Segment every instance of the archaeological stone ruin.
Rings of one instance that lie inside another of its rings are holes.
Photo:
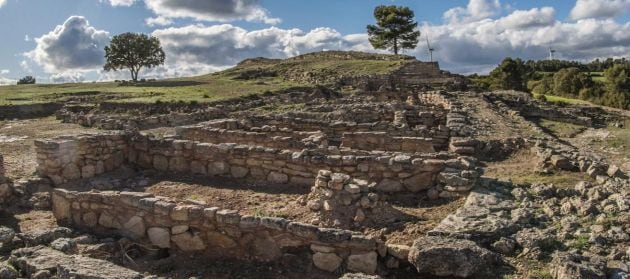
[[[0,264],[0,278],[214,278],[201,270],[198,276],[189,268],[195,261],[237,263],[235,269],[261,266],[293,279],[292,275],[305,273],[314,278],[435,278],[435,276],[494,278],[511,271],[518,275],[514,278],[630,278],[630,183],[624,167],[566,141],[540,126],[540,119],[583,126],[591,131],[612,122],[628,121],[627,116],[598,108],[560,107],[532,99],[522,92],[476,92],[465,89],[465,78],[441,71],[437,63],[412,62],[389,76],[355,76],[336,79],[337,89],[351,87],[353,92],[328,92],[318,87],[207,104],[68,104],[52,110],[57,122],[84,127],[85,133],[33,140],[34,175],[21,178],[9,177],[3,163],[0,164],[0,201],[3,207],[52,212],[55,228],[40,232],[19,232],[15,228],[1,227],[0,238],[8,260]],[[496,166],[516,155],[524,170],[542,178],[539,183],[522,183],[501,172],[513,172]],[[523,274],[521,262],[551,262],[547,268],[550,277]],[[320,76],[291,76],[292,79],[308,79],[313,85],[325,82]],[[554,175],[577,177],[561,181],[541,180]],[[300,106],[269,111],[262,107],[302,104]],[[571,181],[569,186],[555,187],[553,184]]]

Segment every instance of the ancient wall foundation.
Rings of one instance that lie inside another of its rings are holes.
[[[434,144],[432,138],[411,137],[393,137],[384,132],[347,132],[343,134],[341,147],[363,150],[378,150],[400,152],[409,152],[414,153],[418,152],[423,153],[431,153],[435,152]]]
[[[224,209],[196,204],[185,204],[153,196],[147,193],[127,192],[78,192],[56,189],[52,195],[54,215],[60,222],[97,232],[115,233],[148,243],[163,249],[177,249],[185,252],[205,253],[211,256],[236,258],[249,260],[272,261],[277,260],[283,255],[283,251],[300,249],[312,253],[313,264],[320,269],[332,272],[342,267],[352,271],[374,274],[380,261],[391,258],[402,261],[407,261],[407,253],[388,253],[387,246],[370,237],[350,231],[338,229],[322,228],[281,218],[254,216],[241,216],[236,210]]]
[[[112,171],[124,164],[126,160],[127,146],[126,138],[124,133],[109,133],[98,135],[86,135],[74,137],[62,137],[49,140],[39,140],[35,141],[38,165],[37,169],[38,175],[50,178],[55,184],[59,184],[69,181],[82,178],[89,178],[102,173]]]

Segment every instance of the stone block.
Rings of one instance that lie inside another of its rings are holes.
[[[353,271],[360,272],[368,274],[375,274],[377,266],[377,252],[367,252],[369,253],[349,255],[347,263],[348,270]]]
[[[148,237],[152,244],[160,248],[169,248],[171,247],[170,238],[170,234],[168,230],[169,229],[158,227],[152,227],[147,230]]]

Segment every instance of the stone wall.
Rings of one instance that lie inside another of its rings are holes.
[[[57,118],[66,123],[75,123],[83,126],[109,130],[140,129],[148,129],[162,127],[171,127],[196,123],[213,119],[222,118],[226,116],[222,110],[213,108],[191,112],[171,112],[166,114],[146,115],[111,114],[107,113],[102,114],[97,112],[84,113],[83,111],[76,113],[68,109],[62,109],[57,114]]]
[[[327,149],[307,149],[299,151],[229,143],[215,144],[169,138],[156,138],[142,135],[119,132],[99,135],[87,135],[75,137],[63,137],[47,140],[36,141],[36,149],[38,161],[38,175],[52,179],[54,185],[81,178],[89,178],[101,173],[111,171],[126,163],[134,164],[142,168],[202,175],[261,180],[282,184],[312,185],[319,170],[328,170],[346,173],[354,177],[376,183],[376,189],[383,192],[395,192],[406,191],[417,192],[438,184],[440,172],[448,172],[450,176],[461,177],[464,173],[478,169],[473,160],[448,153],[420,153],[404,155],[381,152],[344,150],[332,153]]]
[[[62,107],[62,104],[56,103],[43,103],[41,104],[13,105],[0,106],[0,119],[21,119],[42,117],[54,115],[56,111]]]
[[[394,137],[385,132],[347,132],[343,134],[341,147],[364,150],[376,150],[400,152],[407,152],[414,153],[418,152],[423,153],[431,153],[435,152],[433,141],[431,138],[411,137]]]
[[[229,130],[227,129],[207,127],[203,125],[193,125],[191,126],[182,126],[176,128],[176,137],[182,139],[211,143],[232,143],[261,146],[284,149],[297,150],[301,150],[307,148],[316,148],[321,145],[327,146],[326,136],[319,132],[303,132],[286,130],[280,131],[271,128],[258,131]]]
[[[318,268],[331,272],[343,268],[348,270],[373,274],[377,271],[378,261],[393,257],[406,261],[407,253],[388,253],[388,247],[373,238],[346,230],[323,228],[279,218],[254,216],[241,216],[237,211],[196,204],[185,204],[144,193],[128,192],[74,192],[61,189],[55,189],[52,196],[54,215],[60,223],[98,232],[123,235],[165,249],[177,249],[184,252],[204,253],[210,256],[235,258],[247,260],[272,261],[277,260],[287,251],[308,251],[313,254],[313,264]]]
[[[394,155],[374,153],[364,153],[370,155],[332,155],[316,150],[304,150],[299,152],[254,146],[231,144],[227,143],[215,144],[181,140],[152,138],[138,135],[132,138],[129,143],[129,162],[145,168],[151,168],[159,170],[214,176],[223,176],[235,178],[250,178],[258,180],[266,180],[273,183],[287,183],[305,185],[312,185],[319,170],[325,169],[337,172],[343,172],[357,178],[366,179],[372,182],[377,182],[377,189],[386,192],[410,191],[416,192],[437,182],[437,175],[445,169],[467,170],[476,168],[474,162],[464,158],[459,158],[447,153],[432,153],[409,155]]]
[[[1,204],[3,208],[4,207],[6,203],[10,201],[13,196],[14,192],[13,186],[11,181],[5,176],[4,162],[2,153],[1,155],[0,153],[0,206]]]
[[[127,144],[125,134],[121,133],[110,133],[98,135],[85,135],[73,137],[63,137],[47,140],[35,140],[38,166],[37,171],[40,176],[50,178],[54,184],[61,184],[68,181],[83,178],[89,178],[102,173],[112,171],[121,166],[125,161],[127,150]]]

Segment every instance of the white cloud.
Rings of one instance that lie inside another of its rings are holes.
[[[152,18],[146,18],[145,21],[146,24],[151,27],[156,26],[165,26],[173,24],[173,20],[169,18],[163,17],[154,17]]]
[[[18,81],[13,79],[7,78],[0,76],[0,86],[15,85],[17,82]]]
[[[50,82],[55,83],[77,83],[85,81],[85,78],[83,74],[79,72],[64,72],[60,73],[54,74],[49,77]]]
[[[5,75],[10,73],[10,70],[6,69],[1,69],[0,71],[0,75]]]
[[[227,22],[237,20],[256,21],[274,25],[280,23],[280,19],[271,17],[268,11],[259,5],[259,0],[206,0],[202,1],[194,0],[145,0],[146,6],[154,12],[158,17],[171,18],[192,18],[199,21],[210,21]]]
[[[621,15],[627,12],[630,8],[630,0],[577,0],[576,4],[573,8],[570,13],[570,17],[575,20],[591,18],[613,18]]]
[[[6,4],[6,0],[0,0],[0,7],[4,6]]]
[[[155,30],[152,34],[160,39],[166,54],[166,69],[163,74],[171,74],[182,75],[186,73],[200,73],[222,69],[236,64],[246,58],[257,57],[284,58],[315,51],[344,49],[345,50],[358,50],[367,51],[371,49],[367,41],[367,35],[357,34],[344,36],[332,28],[317,28],[307,32],[297,29],[282,29],[274,27],[258,30],[248,31],[240,27],[227,24],[208,26],[199,24],[176,28],[170,28]]]
[[[124,6],[128,7],[134,4],[135,0],[99,0],[99,2],[108,2],[110,5],[115,6]]]
[[[29,35],[25,35],[24,40],[24,41],[29,42],[31,41],[31,37],[30,39]]]
[[[482,18],[474,21],[460,22],[449,22],[442,25],[424,26],[431,34],[433,45],[437,50],[434,54],[443,67],[459,72],[469,72],[484,71],[494,66],[504,58],[508,56],[526,59],[544,59],[547,55],[550,47],[554,47],[562,58],[586,61],[602,57],[630,57],[630,23],[618,23],[612,20],[585,19],[574,22],[562,22],[555,19],[555,12],[553,8],[543,7],[524,11],[518,10],[498,19]],[[426,46],[422,45],[412,52],[420,57],[426,57]]]
[[[56,73],[71,70],[76,71],[87,70],[91,70],[102,67],[104,63],[104,47],[110,40],[108,31],[98,30],[90,25],[86,18],[79,16],[70,16],[63,24],[58,26],[51,32],[35,39],[37,46],[32,51],[25,53],[25,56],[31,59],[49,73]]]
[[[32,70],[31,66],[29,65],[31,64],[27,62],[29,61],[23,60],[20,62],[20,66],[22,69],[23,70],[27,72],[31,72]]]
[[[449,22],[466,22],[473,21],[493,16],[497,14],[500,11],[501,7],[499,0],[470,0],[466,7],[457,7],[447,10],[443,15],[445,19]]]

